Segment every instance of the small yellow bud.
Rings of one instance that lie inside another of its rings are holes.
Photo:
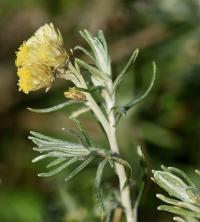
[[[69,90],[65,92],[64,91],[64,96],[67,98],[74,100],[86,100],[86,97],[83,92],[82,92],[78,90],[73,87],[71,88],[69,88]]]

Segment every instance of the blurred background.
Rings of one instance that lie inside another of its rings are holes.
[[[0,222],[93,222],[98,221],[96,203],[93,191],[96,164],[91,165],[69,183],[63,182],[67,171],[49,178],[38,178],[37,173],[45,171],[45,163],[32,164],[31,160],[37,155],[32,149],[33,145],[27,138],[30,130],[38,131],[45,134],[71,140],[61,128],[75,129],[73,124],[66,116],[77,107],[71,107],[51,114],[40,114],[32,113],[25,108],[29,107],[40,108],[51,106],[66,101],[62,93],[70,84],[60,81],[55,82],[49,92],[45,94],[43,90],[26,95],[18,91],[15,63],[15,52],[22,42],[30,37],[41,25],[51,22],[62,31],[66,49],[70,49],[79,44],[86,45],[77,31],[86,28],[95,34],[101,28],[105,33],[112,58],[114,77],[118,74],[134,49],[139,47],[140,53],[134,66],[127,74],[120,87],[117,96],[119,104],[124,104],[142,93],[150,82],[152,71],[152,60],[156,61],[158,69],[157,81],[153,90],[149,97],[128,114],[121,122],[118,133],[120,146],[124,158],[128,159],[134,167],[134,176],[140,184],[140,169],[135,149],[137,143],[142,144],[146,157],[150,179],[152,169],[159,169],[161,164],[179,167],[184,170],[199,184],[193,169],[200,169],[200,26],[200,0],[194,0],[56,0],[0,0],[0,128]],[[149,178],[147,188],[140,209],[140,221],[169,222],[172,216],[164,212],[159,212],[155,209],[160,202],[156,199],[155,194],[161,191]],[[90,114],[81,117],[82,122],[95,142],[106,148],[108,143]],[[107,186],[108,182],[112,184],[113,190],[117,185],[117,179],[113,171],[107,168],[103,180],[103,185]],[[77,54],[80,58],[83,54]]]

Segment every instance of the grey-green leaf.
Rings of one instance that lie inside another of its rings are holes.
[[[180,217],[175,216],[177,217],[173,217],[173,220],[177,222],[185,222],[187,221]]]
[[[199,218],[200,220],[200,213],[193,212],[179,207],[164,205],[162,205],[158,207],[158,210],[161,210],[170,212],[181,216],[188,217],[192,217]]]
[[[92,145],[92,143],[87,132],[86,131],[78,120],[79,119],[74,118],[72,119],[80,131],[81,135],[81,138],[80,138],[83,145],[87,148],[91,147]]]
[[[147,89],[138,99],[134,100],[126,105],[125,107],[126,111],[127,111],[134,106],[143,100],[148,96],[152,89],[154,85],[156,78],[156,66],[155,62],[152,63],[153,67],[153,74],[149,87]]]
[[[95,157],[89,157],[81,164],[73,171],[65,178],[66,183],[67,182],[81,171],[93,160],[94,160]]]
[[[135,61],[139,53],[139,49],[138,49],[134,50],[134,51],[131,56],[127,63],[119,75],[118,75],[113,84],[112,93],[114,93],[118,85],[119,85],[123,78],[125,74],[126,74],[130,67]]]
[[[195,187],[188,187],[186,190],[186,191],[190,197],[193,201],[195,203],[199,205],[200,207],[200,189]]]
[[[132,168],[128,161],[125,160],[115,156],[111,156],[111,159],[113,159],[113,161],[122,165],[126,167],[130,170],[130,179],[132,182],[133,178],[133,175]]]
[[[193,182],[186,173],[179,169],[174,167],[168,167],[168,170],[172,173],[177,174],[175,175],[182,177],[180,178],[184,179],[185,182],[190,186],[195,186],[195,184]]]
[[[28,110],[29,110],[33,112],[40,113],[47,113],[56,111],[61,109],[65,107],[73,104],[83,103],[86,101],[80,100],[69,100],[69,101],[62,103],[58,105],[47,108],[39,109],[28,108]]]
[[[166,203],[180,207],[185,208],[192,211],[200,213],[200,208],[196,205],[191,203],[180,201],[175,199],[169,198],[163,195],[159,194],[158,194],[155,196]]]
[[[199,176],[200,174],[200,170],[195,170],[195,171]]]
[[[48,177],[56,174],[61,171],[65,168],[66,168],[76,162],[78,159],[74,157],[74,158],[71,159],[66,162],[57,168],[47,173],[41,173],[37,175],[40,177]]]
[[[66,159],[67,158],[64,158],[60,157],[62,158],[57,158],[57,159],[49,163],[46,167],[47,168],[49,168],[57,165],[64,162]]]
[[[169,193],[169,195],[173,196],[184,201],[186,201],[190,202],[190,198],[186,191],[187,186],[188,187],[186,183],[185,183],[178,177],[168,172],[159,171],[155,171],[154,174],[154,178],[156,183],[165,190]]]
[[[122,116],[125,116],[128,111],[128,110],[132,108],[143,100],[148,96],[152,89],[154,85],[156,78],[156,66],[155,62],[151,63],[153,64],[153,75],[149,86],[143,94],[136,99],[123,106],[115,107],[114,107],[116,110],[116,124],[118,123]]]
[[[89,71],[92,75],[100,80],[109,81],[110,79],[109,75],[101,71],[90,65],[89,65],[83,61],[77,58],[76,57],[76,62],[81,66]]]
[[[104,209],[103,201],[101,195],[100,189],[101,185],[101,181],[104,168],[106,165],[108,161],[106,158],[104,160],[100,162],[98,167],[97,170],[95,181],[96,194],[97,200],[102,210]]]
[[[147,171],[146,164],[143,152],[142,151],[141,146],[137,146],[137,152],[140,158],[140,164],[142,172],[142,180],[140,186],[139,184],[139,189],[137,197],[133,208],[135,221],[139,220],[138,219],[137,216],[138,218],[138,211],[139,205],[141,201],[141,199],[143,195],[147,182]]]
[[[95,61],[95,60],[91,53],[83,47],[78,45],[79,46],[77,46],[73,49],[78,50],[80,50],[84,53],[89,57],[93,60],[91,61]]]

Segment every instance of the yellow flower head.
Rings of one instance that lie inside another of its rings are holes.
[[[52,74],[52,70],[48,67],[44,65],[43,66],[35,64],[31,64],[33,65],[29,65],[18,68],[17,74],[19,77],[18,85],[19,87],[19,91],[22,91],[27,94],[30,92],[28,91],[35,91],[42,88],[47,88],[47,90],[49,89],[54,79],[54,77]]]
[[[86,100],[86,97],[83,92],[82,92],[78,90],[73,87],[71,88],[69,88],[69,90],[65,92],[64,91],[64,96],[67,98],[74,100]]]
[[[66,52],[63,47],[63,40],[60,31],[55,29],[52,23],[50,24],[46,24],[38,29],[35,34],[20,46],[16,55],[17,57],[15,62],[18,69],[19,83],[19,90],[23,90],[26,93],[37,90],[41,88],[49,88],[54,78],[54,74],[53,71],[60,67],[64,66],[68,58],[68,54]]]

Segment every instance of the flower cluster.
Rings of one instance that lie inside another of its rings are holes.
[[[54,71],[59,68],[63,66],[66,62],[68,58],[68,54],[66,52],[63,47],[63,40],[60,31],[55,29],[52,23],[50,24],[46,24],[38,29],[35,34],[20,46],[16,54],[17,58],[16,59],[17,73],[19,77],[18,86],[19,84],[19,91],[23,90],[23,92],[28,94],[30,91],[34,91],[43,88],[49,89],[54,79]]]

